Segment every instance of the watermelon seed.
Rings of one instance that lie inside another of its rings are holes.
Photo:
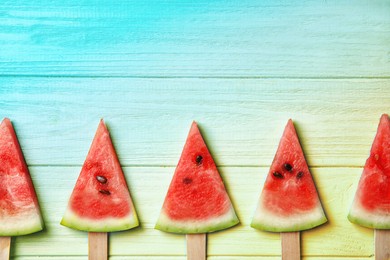
[[[192,183],[192,179],[187,177],[183,179],[183,183],[185,184],[189,184]]]
[[[302,178],[304,173],[302,171],[298,172],[298,173],[296,177],[298,179]]]
[[[111,194],[110,191],[106,190],[99,190],[99,192],[105,195],[110,195]]]
[[[96,177],[97,181],[103,184],[107,183],[107,178],[103,176],[97,175]]]
[[[202,163],[203,157],[200,155],[199,154],[196,158],[196,163],[199,165]]]
[[[274,172],[273,175],[274,176],[277,178],[280,178],[281,179],[285,177],[280,173],[278,172]]]
[[[284,166],[285,169],[290,172],[292,171],[292,167],[291,164],[287,163],[285,163]]]

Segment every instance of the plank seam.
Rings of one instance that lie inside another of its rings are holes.
[[[358,79],[375,80],[385,80],[390,79],[390,76],[327,76],[323,76],[319,77],[313,76],[295,76],[288,76],[282,77],[284,76],[161,76],[157,75],[143,76],[117,75],[93,75],[95,74],[87,75],[54,75],[44,74],[40,75],[28,74],[0,74],[0,78],[18,78],[16,77],[24,78],[99,78],[108,79],[112,78],[125,79],[241,79],[259,79],[292,80],[354,80]]]

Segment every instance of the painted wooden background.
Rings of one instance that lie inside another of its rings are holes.
[[[45,230],[35,234],[14,238],[12,242],[12,259],[22,260],[87,259],[87,234],[62,227],[59,223],[100,119],[104,118],[109,128],[128,182],[141,222],[141,228],[110,234],[110,259],[169,260],[185,259],[185,236],[162,233],[153,228],[192,120],[197,120],[223,177],[241,222],[238,227],[208,235],[208,254],[210,260],[272,260],[280,258],[280,235],[254,230],[249,226],[265,176],[288,118],[294,120],[328,218],[329,223],[302,234],[302,252],[306,260],[373,259],[373,231],[349,223],[346,217],[381,114],[390,112],[390,2],[384,0],[328,1],[223,1],[219,0],[183,1],[112,1],[85,0],[73,1],[1,0],[0,5],[0,117],[8,117],[12,120],[28,163],[40,202],[46,226]]]

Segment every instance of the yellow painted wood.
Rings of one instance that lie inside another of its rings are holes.
[[[271,163],[288,117],[293,119],[310,166],[363,166],[368,154],[381,113],[390,113],[390,79],[291,80],[279,79],[195,79],[61,78],[26,78],[0,77],[0,117],[8,116],[12,119],[29,165],[82,165],[100,118],[104,117],[110,130],[121,164],[128,166],[176,166],[192,120],[197,120],[218,166],[267,166]]]
[[[112,256],[109,260],[187,260],[186,256]],[[211,260],[280,260],[280,256],[274,257],[276,256],[211,256],[206,259]],[[85,260],[85,257],[81,256],[81,257],[74,256],[58,257],[48,256],[50,257],[17,257],[13,259],[18,260],[76,260]],[[302,260],[322,260],[326,259],[333,260],[371,260],[375,257],[341,257],[343,258],[338,257],[332,258],[321,256],[319,257],[302,257]]]
[[[302,255],[310,257],[347,257],[355,258],[372,256],[374,251],[372,230],[361,228],[349,222],[346,218],[362,168],[328,167],[328,168],[311,168],[325,210],[329,220],[327,224],[309,231],[302,232]],[[157,217],[174,170],[174,167],[123,167],[126,177],[141,223],[141,227],[123,232],[110,233],[109,246],[109,255],[114,256],[186,256],[185,236],[165,233],[153,229]],[[81,167],[30,167],[31,173],[41,204],[46,225],[46,229],[42,232],[26,236],[16,237],[13,243],[13,256],[30,256],[39,255],[51,257],[69,255],[69,248],[72,248],[72,256],[87,256],[88,248],[87,233],[74,230],[58,225],[63,213],[68,199]],[[242,224],[222,232],[213,233],[208,235],[208,256],[224,256],[228,259],[240,256],[268,256],[281,257],[280,235],[251,229],[249,226],[268,168],[264,167],[220,167],[220,171]]]

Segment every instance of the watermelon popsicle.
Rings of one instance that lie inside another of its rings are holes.
[[[69,200],[67,208],[61,222],[62,225],[75,229],[89,232],[89,259],[98,260],[107,259],[108,255],[107,240],[107,232],[127,230],[135,227],[139,225],[137,216],[126,182],[125,178],[112,142],[107,128],[103,120],[101,120],[81,171]]]
[[[365,227],[375,229],[375,255],[376,259],[388,259],[390,255],[390,204],[390,120],[388,114],[383,114],[380,119],[376,134],[371,149],[369,157],[366,161],[357,189],[348,217],[351,222]]]
[[[281,232],[282,246],[282,259],[291,260],[300,259],[300,246],[299,231],[310,229],[328,221],[325,215],[313,180],[306,161],[296,132],[291,118],[286,126],[265,182],[251,225],[254,228],[265,231],[274,232]]]
[[[10,251],[11,236],[25,235],[39,231],[43,229],[43,221],[34,187],[20,146],[15,132],[11,122],[7,117],[0,123],[0,177],[1,175],[0,189],[0,259],[9,259]]]
[[[187,234],[187,259],[205,259],[206,255],[206,233],[217,231],[231,227],[239,223],[234,209],[217,168],[199,130],[196,122],[193,122],[177,166],[164,201],[160,215],[156,224],[155,228],[162,231],[176,233]]]

